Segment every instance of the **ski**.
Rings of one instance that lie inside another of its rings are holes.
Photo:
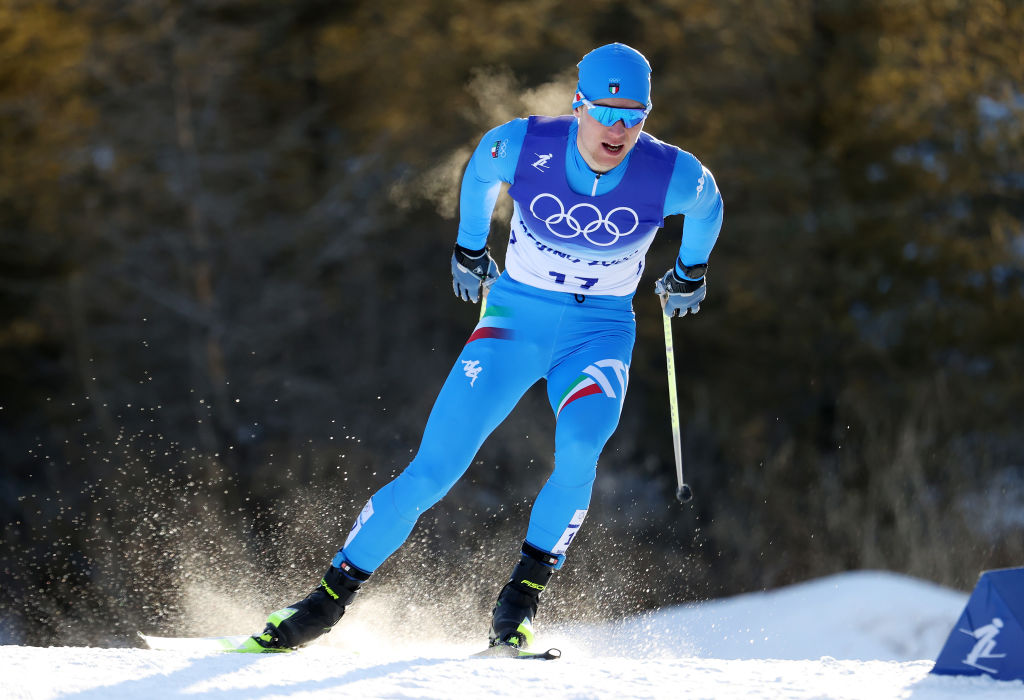
[[[532,652],[523,650],[511,645],[495,645],[483,651],[472,654],[472,657],[481,658],[507,658],[525,660],[555,660],[561,657],[560,649],[552,648],[542,652]]]
[[[138,632],[139,636],[149,649],[200,652],[255,653],[280,653],[293,651],[292,649],[274,648],[267,648],[259,644],[252,635],[232,635],[208,637],[165,637],[148,635]],[[561,650],[554,648],[539,652],[530,652],[511,645],[498,645],[470,655],[477,658],[505,658],[525,660],[554,660],[561,658]]]
[[[272,648],[263,647],[251,635],[232,635],[216,637],[163,637],[146,635],[140,632],[139,636],[150,649],[159,650],[196,651],[214,651],[240,653],[278,653],[291,651],[290,649]]]

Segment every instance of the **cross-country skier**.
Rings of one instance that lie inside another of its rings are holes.
[[[271,614],[263,633],[252,638],[264,648],[295,648],[321,636],[337,623],[365,580],[408,538],[419,516],[441,499],[464,473],[481,445],[535,382],[544,377],[556,422],[554,469],[534,503],[519,561],[496,599],[489,634],[490,645],[528,647],[540,596],[587,515],[598,457],[619,422],[635,334],[632,299],[644,269],[645,256],[666,215],[686,214],[678,258],[654,286],[669,316],[697,313],[706,293],[705,271],[722,223],[723,202],[713,176],[693,155],[642,132],[650,109],[650,64],[639,51],[617,42],[593,50],[580,61],[572,115],[515,119],[486,133],[472,156],[462,181],[460,225],[451,263],[455,295],[475,303],[486,293],[486,309],[436,399],[416,455],[404,471],[370,498],[316,589],[301,601]],[[486,245],[492,212],[503,181],[514,202],[505,273],[501,274]]]

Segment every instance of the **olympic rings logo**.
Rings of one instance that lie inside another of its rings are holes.
[[[639,218],[636,210],[623,206],[614,208],[605,216],[597,206],[586,202],[578,203],[566,211],[563,203],[556,195],[549,193],[541,193],[531,201],[529,209],[532,215],[543,222],[551,233],[559,238],[568,239],[581,235],[593,245],[604,247],[614,245],[622,237],[628,236],[639,227]],[[536,209],[538,202],[546,198],[551,199],[558,207],[556,211],[545,216],[538,214]],[[594,218],[583,225],[577,216],[577,212],[592,210]],[[592,235],[603,228],[603,232],[599,237],[611,236],[611,240],[596,240]],[[569,232],[561,232],[554,227],[562,222]],[[622,231],[620,224],[627,225],[632,218],[632,225],[628,230]],[[618,224],[611,219],[617,212],[624,212],[618,218]]]

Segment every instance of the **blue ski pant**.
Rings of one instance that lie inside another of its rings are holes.
[[[635,320],[631,297],[586,296],[542,290],[512,280],[505,274],[491,287],[485,312],[456,361],[433,406],[416,456],[401,474],[374,494],[361,512],[334,564],[343,558],[364,571],[372,572],[406,541],[420,515],[441,499],[465,472],[486,438],[508,415],[528,389],[541,378],[546,378],[548,399],[556,418],[554,468],[533,504],[526,539],[530,545],[559,557],[559,567],[588,510],[599,454],[617,426],[628,381],[628,369],[635,337]]]

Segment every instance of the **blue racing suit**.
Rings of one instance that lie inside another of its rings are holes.
[[[643,271],[645,255],[666,215],[686,214],[677,266],[706,263],[722,223],[722,201],[712,174],[692,155],[643,133],[620,165],[603,175],[590,171],[577,147],[575,117],[517,119],[489,131],[474,152],[463,178],[458,243],[468,249],[484,248],[501,182],[507,182],[514,206],[505,272],[491,287],[483,314],[436,398],[416,456],[400,475],[373,495],[361,512],[334,564],[345,561],[371,573],[406,540],[419,516],[441,498],[465,472],[484,440],[505,419],[531,385],[544,377],[555,420],[555,467],[533,505],[525,542],[557,557],[559,567],[588,510],[599,454],[617,426],[626,389],[635,332],[632,298]]]

